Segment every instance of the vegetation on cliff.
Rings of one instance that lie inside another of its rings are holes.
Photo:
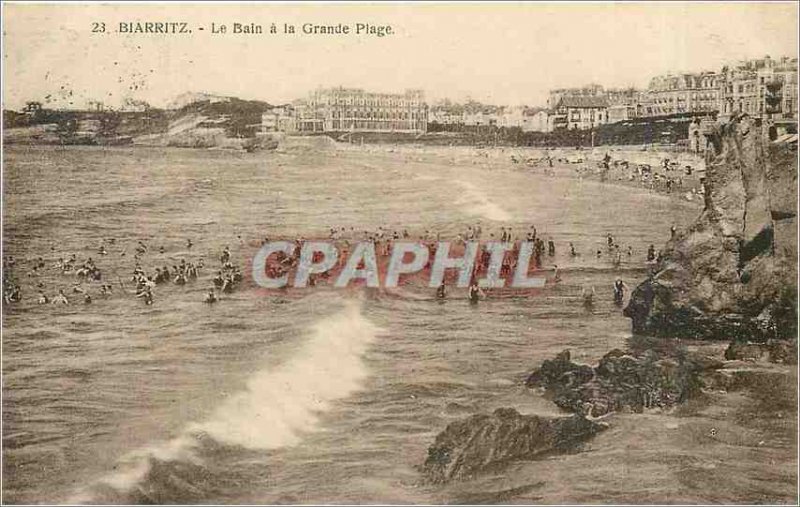
[[[41,144],[125,144],[130,143],[200,147],[227,146],[243,147],[244,141],[230,143],[229,139],[254,139],[260,129],[262,113],[273,107],[266,102],[205,95],[174,109],[158,109],[143,105],[132,111],[98,110],[58,110],[48,109],[36,102],[31,102],[20,112],[3,110],[4,141],[10,143]]]

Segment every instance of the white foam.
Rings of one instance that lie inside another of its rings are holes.
[[[505,210],[495,203],[491,201],[485,193],[471,183],[464,181],[455,182],[465,190],[458,202],[469,206],[468,211],[472,213],[494,221],[507,221],[511,219],[511,215]]]
[[[303,435],[317,428],[319,414],[329,409],[332,402],[346,397],[358,390],[370,372],[361,358],[381,330],[362,315],[360,302],[348,300],[343,310],[314,324],[310,331],[310,336],[292,358],[278,367],[257,372],[247,383],[247,388],[224,401],[206,421],[191,424],[177,437],[169,441],[128,453],[118,461],[115,472],[103,477],[97,482],[124,493],[144,479],[150,468],[150,459],[200,462],[194,451],[199,442],[197,435],[205,434],[222,443],[241,446],[251,449],[272,449],[293,445],[299,442]],[[93,499],[90,491],[83,490],[65,502],[71,504],[90,503]]]
[[[342,312],[318,322],[313,326],[312,335],[293,359],[273,370],[261,371],[251,378],[245,391],[239,393],[224,402],[207,421],[190,426],[189,432],[205,432],[218,441],[254,449],[270,449],[297,443],[304,433],[313,429],[317,423],[317,414],[328,410],[331,402],[348,396],[357,390],[369,373],[361,358],[379,330],[361,315],[359,305],[351,300]]]

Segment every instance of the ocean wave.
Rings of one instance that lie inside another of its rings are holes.
[[[476,215],[495,221],[507,221],[511,219],[511,214],[494,202],[489,199],[487,195],[472,183],[464,181],[455,181],[462,188],[464,192],[457,202],[459,204],[466,205],[469,213]]]
[[[358,390],[370,372],[361,358],[381,331],[362,315],[360,301],[348,300],[341,311],[317,322],[310,328],[309,337],[293,357],[281,365],[259,371],[248,380],[246,388],[223,401],[206,420],[188,425],[179,436],[169,441],[131,452],[121,458],[115,466],[115,471],[102,477],[92,485],[73,496],[67,503],[83,503],[133,501],[140,503],[182,501],[203,498],[202,492],[192,480],[206,476],[202,456],[209,453],[210,446],[259,450],[276,449],[297,444],[304,436],[318,427],[320,414],[329,410],[334,402],[347,397]],[[182,491],[169,490],[171,484]]]

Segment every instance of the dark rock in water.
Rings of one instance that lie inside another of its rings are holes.
[[[442,483],[454,479],[467,478],[488,469],[516,460],[534,458],[548,453],[568,451],[605,428],[604,424],[595,423],[579,416],[560,418],[549,418],[530,415],[522,415],[512,408],[498,408],[492,415],[480,414],[451,423],[436,437],[434,445],[429,448],[423,471],[428,480],[435,483]]]
[[[692,338],[766,342],[770,338],[789,339],[796,336],[797,223],[796,218],[797,157],[788,145],[769,142],[759,121],[742,116],[705,134],[710,141],[706,156],[705,207],[698,220],[667,243],[656,273],[634,290],[624,314],[632,319],[633,331],[638,334]]]
[[[529,387],[550,385],[558,382],[569,385],[579,385],[591,379],[594,374],[592,368],[586,365],[580,365],[570,361],[570,354],[569,350],[565,350],[560,353],[552,360],[546,360],[542,363],[541,367],[528,377],[525,384]]]
[[[544,361],[541,367],[532,373],[525,383],[530,387],[544,387],[552,401],[563,409],[579,414],[597,417],[616,411],[642,412],[645,408],[670,407],[689,398],[703,387],[702,373],[722,368],[722,362],[710,358],[684,353],[671,357],[662,356],[652,351],[634,355],[615,348],[605,355],[594,368],[587,365],[578,365],[568,360],[568,351],[562,352],[556,360]]]

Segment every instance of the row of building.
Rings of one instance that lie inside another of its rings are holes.
[[[768,56],[762,59],[744,61],[734,66],[725,66],[718,72],[657,77],[651,81],[648,91],[655,100],[651,101],[645,111],[646,115],[659,115],[692,112],[716,112],[722,115],[731,115],[737,113],[745,113],[755,116],[765,116],[770,115],[774,118],[797,120],[798,73],[797,58],[790,59],[786,57],[775,60]]]
[[[761,59],[742,61],[736,65],[723,67],[719,72],[706,71],[692,74],[654,76],[645,91],[633,88],[605,89],[597,83],[582,87],[552,90],[549,94],[546,109],[508,108],[494,115],[464,113],[455,118],[448,110],[432,108],[430,113],[431,121],[446,124],[514,126],[523,130],[548,132],[559,129],[587,129],[631,119],[685,114],[703,116],[716,114],[726,117],[740,112],[755,116],[797,121],[798,107],[797,103],[798,89],[797,58],[782,58],[775,60],[768,57]]]
[[[407,90],[402,93],[372,93],[361,89],[341,87],[315,90],[305,99],[265,112],[262,118],[262,132],[277,131],[306,133],[323,132],[390,132],[425,133],[430,122],[445,125],[517,127],[525,131],[547,132],[560,129],[586,129],[636,118],[666,116],[679,114],[728,116],[739,113],[796,121],[798,88],[797,59],[783,58],[775,60],[768,57],[746,61],[714,71],[653,77],[645,91],[633,88],[605,89],[597,83],[583,87],[551,90],[545,108],[486,106],[471,102],[465,106],[446,102],[429,108],[423,90]]]

